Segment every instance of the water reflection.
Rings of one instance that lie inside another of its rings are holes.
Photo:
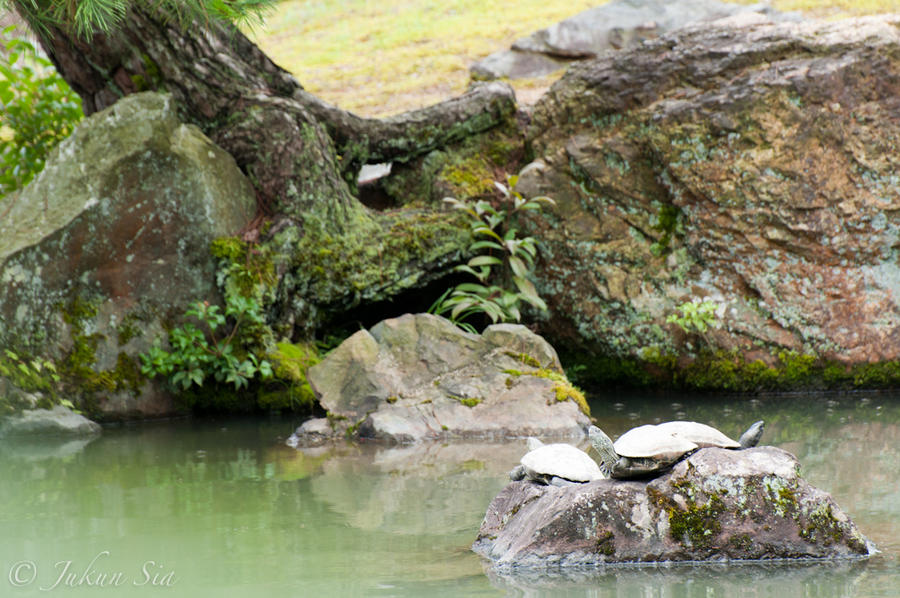
[[[652,567],[612,567],[604,571],[574,571],[545,574],[524,572],[500,573],[487,569],[486,573],[496,587],[505,589],[509,595],[524,596],[536,596],[635,597],[676,596],[686,598],[706,598],[710,596],[742,597],[773,596],[815,596],[821,598],[855,596],[865,573],[866,563],[792,564],[773,565],[745,564],[713,565],[676,565]]]

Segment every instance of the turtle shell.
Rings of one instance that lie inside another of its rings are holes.
[[[660,431],[656,425],[643,425],[632,429],[621,435],[614,444],[614,449],[618,455],[631,458],[651,458],[666,461],[676,460],[686,453],[698,449],[698,445],[686,438],[678,437],[664,431]]]
[[[557,477],[576,482],[588,482],[593,480],[605,478],[596,462],[585,452],[569,444],[558,443],[541,446],[529,452],[522,457],[521,462],[529,478],[534,479]]]
[[[658,431],[696,444],[699,448],[714,447],[733,449],[740,448],[740,444],[722,433],[717,429],[705,424],[691,421],[672,421],[659,424],[656,427]]]
[[[615,450],[619,455],[632,458],[655,458],[665,461],[676,459],[687,452],[706,447],[739,448],[740,444],[714,428],[702,423],[687,421],[673,421],[654,425],[644,425],[631,429],[618,438],[614,445]]]

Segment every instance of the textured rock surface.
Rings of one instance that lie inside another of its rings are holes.
[[[382,321],[369,331],[362,330],[353,335],[309,371],[308,379],[322,406],[329,412],[339,435],[349,426],[357,426],[359,436],[397,442],[450,437],[491,438],[528,435],[566,437],[581,437],[590,420],[568,396],[565,378],[554,380],[545,376],[561,377],[561,368],[555,352],[547,342],[522,326],[505,324],[488,327],[481,336],[464,332],[445,319],[427,314],[407,315]],[[298,443],[319,440],[325,428],[322,420],[305,423],[291,442]]]
[[[527,195],[546,194],[557,199],[560,225],[542,232],[546,242],[538,287],[555,314],[545,333],[558,347],[566,339],[578,339],[595,351],[618,356],[665,352],[679,354],[705,343],[699,338],[688,338],[666,319],[681,303],[706,296],[723,304],[722,328],[710,331],[705,340],[714,346],[768,359],[784,348],[851,363],[900,359],[900,273],[896,250],[900,226],[900,194],[897,146],[900,134],[900,30],[898,17],[872,17],[826,23],[808,22],[683,29],[640,46],[576,65],[544,96],[535,108],[530,135],[537,159],[524,171],[517,189]]]
[[[196,127],[180,123],[167,95],[149,93],[132,95],[82,122],[70,138],[60,144],[37,179],[22,191],[0,223],[0,346],[61,359],[86,378],[102,409],[114,413],[160,414],[173,409],[167,399],[146,386],[142,395],[133,387],[134,357],[162,332],[161,322],[181,314],[190,301],[216,300],[215,261],[208,250],[211,239],[236,232],[248,222],[255,210],[254,192],[230,156],[210,142]]]
[[[496,567],[538,567],[583,566],[620,562],[685,561],[736,559],[817,558],[858,558],[868,556],[873,548],[828,494],[807,484],[798,474],[799,464],[791,454],[771,446],[740,451],[712,448],[701,450],[675,466],[672,471],[649,482],[605,480],[559,488],[526,482],[512,482],[490,504],[473,549],[493,562]]]
[[[0,420],[0,438],[22,436],[91,436],[101,433],[100,425],[80,415],[61,405],[57,405],[52,410],[42,409],[27,410]]]
[[[706,22],[729,17],[750,20],[779,20],[800,18],[795,14],[780,14],[763,4],[745,6],[721,2],[717,0],[615,0],[582,12],[561,22],[516,41],[510,50],[499,51],[472,65],[471,70],[476,77],[491,79],[504,77],[513,78],[534,77],[552,72],[566,65],[568,61],[594,57],[606,51],[632,47],[642,42],[691,23]]]

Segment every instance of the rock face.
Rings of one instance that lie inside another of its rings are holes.
[[[545,264],[538,287],[555,314],[544,334],[559,347],[565,338],[578,340],[592,350],[614,356],[680,355],[705,345],[777,362],[778,351],[790,350],[848,363],[900,359],[900,271],[895,254],[900,227],[900,159],[894,149],[900,136],[900,18],[887,16],[823,23],[811,22],[686,28],[639,46],[576,65],[538,102],[529,133],[537,159],[524,169],[517,189],[527,196],[546,194],[556,199],[561,224],[543,231]],[[720,328],[689,337],[665,319],[682,303],[706,297],[720,304]]]
[[[550,73],[567,65],[569,61],[595,57],[605,51],[633,47],[648,39],[652,39],[688,24],[737,17],[743,20],[795,20],[799,18],[796,14],[780,14],[763,4],[744,6],[711,0],[615,0],[581,13],[515,42],[511,49],[494,53],[471,67],[472,75],[485,79],[534,77]]]
[[[739,451],[714,448],[702,449],[675,466],[672,471],[651,481],[602,480],[560,488],[523,481],[511,483],[490,503],[473,549],[493,562],[496,568],[582,566],[627,562],[727,560],[732,559],[863,558],[875,550],[828,494],[807,484],[798,474],[799,464],[791,454],[771,446]]]
[[[312,420],[301,427],[291,441],[294,445],[314,442],[326,436],[329,426],[339,435],[352,425],[360,437],[400,442],[453,437],[489,439],[522,436],[582,437],[590,419],[578,406],[584,399],[564,378],[555,350],[544,340],[520,325],[501,324],[488,327],[482,335],[467,334],[443,318],[427,314],[407,315],[382,321],[369,331],[362,330],[353,335],[309,371],[308,379],[322,407],[329,411],[331,426],[320,420]]]
[[[0,418],[0,438],[24,436],[63,436],[72,437],[91,436],[101,433],[100,425],[80,415],[61,405],[57,405],[52,410],[42,409],[28,410],[6,418]]]
[[[130,96],[85,120],[52,154],[41,174],[13,200],[7,216],[0,221],[0,347],[10,347],[25,355],[43,355],[60,360],[98,400],[100,409],[113,414],[162,414],[172,410],[171,402],[148,386],[137,389],[135,356],[162,333],[161,322],[182,314],[190,301],[218,299],[214,260],[208,248],[212,239],[239,231],[255,213],[253,190],[230,156],[210,142],[195,126],[181,124],[167,95],[147,93]]]

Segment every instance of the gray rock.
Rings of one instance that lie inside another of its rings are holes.
[[[124,376],[135,363],[133,358],[163,332],[163,323],[182,315],[188,303],[199,300],[219,301],[215,278],[216,262],[209,249],[211,240],[240,231],[256,211],[253,189],[230,155],[213,144],[196,126],[182,124],[168,95],[154,93],[128,95],[111,107],[87,118],[52,153],[40,175],[15,197],[6,198],[8,214],[0,221],[0,345],[26,354],[58,359],[73,351],[78,352],[79,366],[104,374],[104,383],[93,389],[100,408],[112,416],[126,414],[159,415],[173,411],[171,401],[148,385],[136,393]]]
[[[552,312],[542,333],[552,342],[575,337],[592,353],[639,359],[661,354],[691,356],[706,346],[738,353],[745,361],[780,367],[779,351],[793,351],[853,365],[900,359],[900,270],[891,250],[900,221],[900,189],[891,182],[900,168],[896,153],[884,151],[899,134],[896,87],[870,83],[900,79],[900,36],[897,16],[886,15],[830,22],[766,23],[742,27],[689,26],[632,49],[608,54],[573,66],[535,106],[529,138],[537,161],[520,176],[517,189],[527,197],[546,194],[556,200],[554,224],[537,230],[555,266],[538,272],[537,286]],[[706,298],[719,305],[718,324],[702,338],[666,321],[682,303]],[[756,391],[765,379],[739,380],[729,388]],[[687,383],[705,385],[718,382],[700,372]]]
[[[796,20],[800,17],[795,13],[778,13],[764,3],[746,6],[712,0],[616,0],[588,10],[514,42],[511,49],[494,53],[471,67],[473,77],[482,79],[535,77],[550,73],[562,67],[568,61],[594,57],[606,51],[636,46],[644,41],[692,23],[714,21],[739,15],[762,20]]]
[[[443,318],[427,314],[407,315],[381,322],[368,331],[361,330],[342,343],[319,364],[309,370],[308,379],[322,406],[330,413],[337,436],[352,426],[360,436],[400,443],[448,437],[489,439],[533,435],[537,436],[582,437],[589,420],[573,400],[567,400],[568,385],[555,352],[549,344],[523,326],[504,324],[489,327],[482,335],[467,334]],[[308,423],[296,433],[296,443],[314,442],[332,424]]]
[[[673,561],[703,561],[816,558],[827,559],[862,558],[870,555],[875,549],[828,494],[811,486],[799,476],[798,460],[785,451],[770,446],[738,451],[714,448],[702,449],[675,466],[672,471],[651,481],[602,480],[565,487],[543,486],[527,481],[509,483],[490,504],[472,550],[489,559],[498,570],[517,567],[538,568],[594,566],[609,563]]]
[[[101,433],[101,426],[81,415],[61,405],[57,405],[50,410],[44,409],[38,409],[23,411],[0,420],[0,438],[7,438],[23,436],[92,436]]]
[[[324,444],[338,435],[335,428],[327,418],[314,418],[307,421],[300,425],[292,435],[286,440],[286,444],[291,447],[295,448],[302,446],[310,447]]]

